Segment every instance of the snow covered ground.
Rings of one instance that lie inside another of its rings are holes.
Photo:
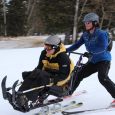
[[[49,36],[47,35],[42,36],[44,35],[40,36],[27,36],[13,37],[0,37],[0,49],[6,49],[21,48],[29,48],[41,46],[42,48],[44,40]],[[65,35],[63,34],[57,34],[61,39],[64,43],[65,37]]]
[[[44,48],[42,47],[36,47],[38,48],[33,48],[15,49],[0,49],[0,83],[4,76],[7,75],[7,87],[12,86],[12,85],[18,78],[21,82],[22,81],[21,74],[24,71],[28,71],[32,70],[37,66],[41,50]],[[83,102],[84,104],[82,107],[71,110],[70,111],[76,110],[80,110],[96,108],[101,108],[109,106],[109,105],[113,99],[112,98],[108,92],[105,89],[99,82],[97,76],[97,74],[93,74],[92,76],[83,80],[80,85],[76,90],[76,91],[87,90],[87,93],[76,97],[76,98],[73,99],[77,101],[75,102]],[[15,110],[12,107],[6,100],[3,100],[2,96],[1,87],[0,89],[0,114],[3,115],[31,115],[36,112],[39,112],[39,109],[33,110],[27,113],[22,113]],[[115,71],[114,67],[115,63],[115,52],[114,54],[115,48],[115,42],[112,51],[112,59],[111,68],[109,74],[110,78],[115,82]],[[86,115],[84,114],[93,115],[103,115],[101,114],[108,115],[115,115],[115,110],[113,111],[102,111],[86,113],[82,113],[81,115]],[[77,55],[71,55],[71,59],[76,63],[76,60],[77,62],[79,56]],[[85,50],[84,46],[77,51],[80,52],[85,52]],[[58,113],[57,115],[61,115],[61,112],[60,114]],[[86,59],[86,57],[84,60],[85,63]],[[66,102],[63,103],[67,103],[67,100]]]

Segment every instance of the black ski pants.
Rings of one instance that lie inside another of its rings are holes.
[[[25,72],[25,77],[23,72],[23,75],[22,73],[24,80],[21,86],[20,86],[18,91],[23,91],[31,89],[36,87],[48,85],[50,82],[50,74],[48,72],[37,69],[33,71],[28,73],[29,72]],[[26,95],[28,99],[33,101],[36,100],[37,96],[41,94],[42,95],[41,93],[44,93],[44,91],[41,91],[44,89],[38,89],[40,90],[31,91],[27,93],[24,94]]]
[[[102,62],[94,63],[96,64],[89,62],[85,65],[83,67],[78,73],[76,77],[76,79],[73,89],[73,93],[83,79],[93,74],[94,73],[98,72],[98,77],[99,81],[111,95],[114,99],[115,97],[115,85],[110,79],[108,76],[108,74],[110,67],[110,61],[100,61]]]

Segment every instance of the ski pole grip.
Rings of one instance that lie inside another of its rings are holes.
[[[75,52],[69,52],[69,57],[71,53],[79,55],[83,55],[83,53]]]

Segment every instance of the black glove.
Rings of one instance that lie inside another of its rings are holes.
[[[87,57],[87,58],[91,57],[91,53],[87,52],[86,51],[83,55],[83,57]]]
[[[55,77],[53,82],[55,86],[56,85],[58,81],[57,77],[56,79]]]
[[[65,53],[68,53],[66,48]]]
[[[28,76],[33,72],[31,71],[25,71],[23,72],[22,73],[22,77],[24,81],[27,77],[28,79]]]
[[[37,78],[39,75],[41,71],[40,69],[35,68],[28,77],[29,79],[33,79],[33,80]]]

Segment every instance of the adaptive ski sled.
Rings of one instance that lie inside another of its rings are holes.
[[[56,88],[57,89],[58,86],[56,86],[49,85],[37,87],[30,89],[20,92],[16,91],[16,87],[21,85],[22,84],[18,84],[18,80],[14,82],[13,86],[7,88],[6,85],[7,76],[4,77],[1,84],[3,97],[4,99],[9,101],[9,102],[15,110],[22,112],[27,112],[34,109],[46,106],[51,104],[55,104],[63,101],[64,98],[70,95],[72,95],[72,89],[74,86],[78,71],[85,65],[82,62],[82,58],[84,57],[84,54],[80,53],[73,52],[69,52],[71,53],[80,55],[79,59],[76,64],[74,68],[74,69],[71,74],[71,78],[68,82],[66,91],[62,93],[60,93],[60,90],[61,89],[57,90],[55,90],[55,86]],[[24,94],[27,93],[36,91],[41,92],[44,90],[45,89],[49,90],[44,94],[42,95],[38,95],[37,99],[34,101],[32,101],[28,100]],[[45,104],[44,102],[47,98],[49,95],[53,95],[57,97],[56,99],[48,100]],[[84,103],[78,103],[76,105],[79,106],[77,105],[81,105]],[[85,57],[89,58],[90,57],[86,56]],[[73,104],[75,105],[75,103]],[[66,110],[65,108],[64,110]]]

